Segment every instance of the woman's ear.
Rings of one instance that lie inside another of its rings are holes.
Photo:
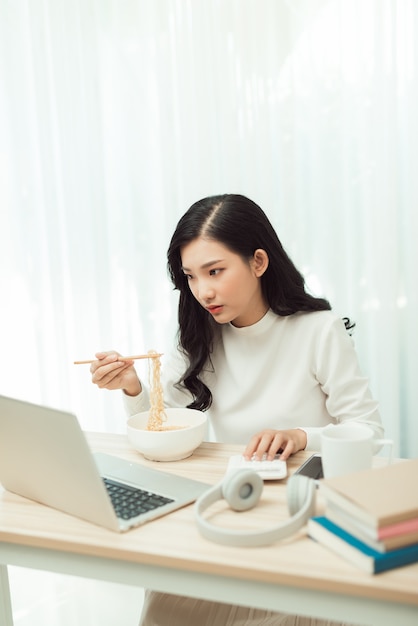
[[[261,277],[267,269],[269,262],[269,258],[267,252],[263,249],[256,249],[252,258],[251,263],[254,273],[257,277]]]

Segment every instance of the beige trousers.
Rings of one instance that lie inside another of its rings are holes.
[[[145,591],[144,604],[139,626],[336,626],[337,622],[283,614],[275,612],[232,605],[150,591]]]

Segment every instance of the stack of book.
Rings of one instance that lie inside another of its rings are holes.
[[[308,523],[308,533],[310,537],[365,571],[374,574],[416,562],[418,561],[418,459],[401,461],[387,466],[320,481],[320,492],[324,499],[325,507],[324,515],[311,518]]]

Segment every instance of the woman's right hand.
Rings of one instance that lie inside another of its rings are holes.
[[[142,392],[142,387],[135,369],[133,360],[119,359],[121,355],[114,351],[108,352],[99,352],[95,354],[97,360],[92,363],[90,369],[92,376],[92,382],[101,388],[112,390],[117,389],[122,389],[128,396],[135,396]]]

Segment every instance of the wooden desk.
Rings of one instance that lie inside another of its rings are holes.
[[[230,548],[209,542],[200,536],[194,521],[193,506],[189,506],[125,534],[120,535],[9,493],[0,489],[0,625],[13,626],[7,572],[7,564],[121,583],[207,599],[364,624],[410,626],[418,624],[418,564],[401,568],[375,576],[369,576],[307,538],[303,532],[268,547],[256,548]],[[240,451],[242,447],[220,444],[203,444],[188,460],[161,464],[148,462],[130,448],[126,436],[89,433],[88,438],[93,450],[110,453],[179,474],[214,483],[222,478],[230,455]],[[266,484],[260,504],[254,510],[243,513],[232,512],[222,501],[215,506],[215,520],[224,525],[238,528],[269,527],[288,516],[284,481]],[[300,452],[287,463],[291,473],[309,454]]]

